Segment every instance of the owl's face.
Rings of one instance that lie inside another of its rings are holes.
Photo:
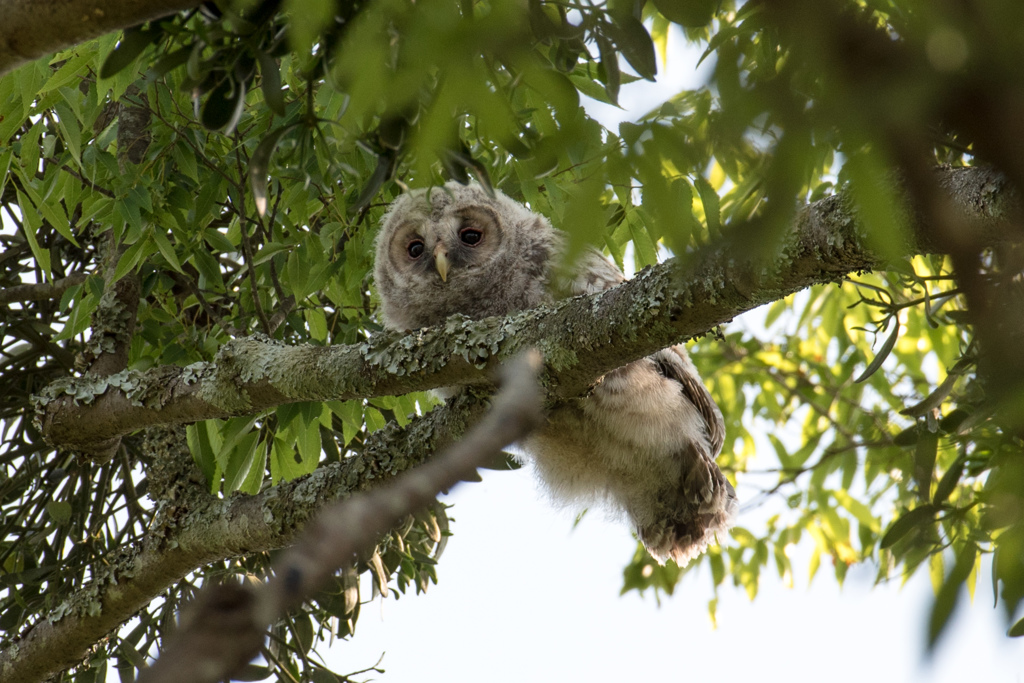
[[[461,208],[437,207],[428,214],[414,210],[403,216],[403,220],[396,225],[387,248],[387,258],[394,267],[418,281],[421,285],[441,289],[451,276],[453,283],[472,278],[474,273],[486,267],[500,250],[503,242],[503,231],[499,217],[490,206],[476,205]]]
[[[475,318],[504,314],[538,304],[536,280],[543,290],[554,232],[546,220],[499,193],[492,198],[479,186],[450,183],[442,188],[406,194],[396,200],[386,215],[376,248],[375,277],[382,301],[385,324],[393,329],[411,329],[439,323],[451,314],[460,313]]]

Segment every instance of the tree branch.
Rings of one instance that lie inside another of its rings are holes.
[[[43,301],[41,300],[57,299],[63,296],[64,292],[76,285],[83,283],[89,275],[85,273],[75,273],[66,277],[47,283],[21,285],[0,289],[0,305],[5,305],[16,302]]]
[[[198,6],[200,0],[116,0],[100,3],[95,0],[0,0],[0,16],[4,17],[0,30],[0,76],[33,59],[116,30],[122,29]]]
[[[183,680],[210,683],[230,678],[257,655],[267,629],[297,605],[315,593],[340,568],[354,565],[358,557],[370,554],[381,536],[409,515],[429,505],[439,493],[468,478],[474,478],[478,466],[533,430],[542,420],[540,391],[535,381],[541,358],[536,352],[526,352],[503,368],[503,390],[495,397],[491,411],[461,440],[428,462],[396,478],[387,486],[343,500],[322,511],[306,528],[298,542],[275,562],[269,581],[257,587],[232,583],[214,586],[200,594],[190,608],[182,609],[182,628],[156,664],[140,676],[139,683],[172,683]]]
[[[579,297],[504,318],[470,321],[455,316],[443,324],[402,336],[382,334],[366,343],[347,346],[286,346],[258,336],[226,343],[212,363],[120,373],[107,378],[77,378],[53,384],[44,391],[38,404],[44,436],[53,444],[89,452],[116,436],[157,424],[170,424],[252,413],[289,402],[351,399],[401,394],[444,386],[487,384],[488,373],[526,347],[538,347],[546,360],[544,384],[557,397],[579,396],[601,375],[619,366],[708,331],[740,314],[815,284],[837,282],[851,272],[885,267],[882,259],[863,242],[855,211],[842,193],[814,203],[800,212],[788,242],[771,259],[747,254],[742,231],[703,252],[647,269],[627,283],[589,297]],[[1010,233],[1005,220],[1020,204],[999,175],[986,168],[939,169],[936,177],[981,241],[992,244],[1020,237]],[[915,242],[904,245],[905,256],[936,251],[926,226],[918,225]]]
[[[425,462],[431,455],[455,442],[484,412],[487,402],[470,391],[400,428],[392,422],[370,436],[361,454],[320,468],[308,476],[274,486],[254,496],[236,494],[226,499],[214,498],[194,485],[161,512],[159,521],[154,523],[142,542],[105,557],[92,580],[59,605],[14,644],[0,653],[0,681],[41,681],[80,662],[91,647],[192,570],[214,561],[281,548],[294,541],[295,534],[327,503],[386,484],[398,474]]]

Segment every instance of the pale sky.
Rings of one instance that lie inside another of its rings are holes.
[[[426,593],[364,603],[353,640],[319,648],[335,671],[343,673],[371,667],[383,653],[384,676],[365,674],[356,678],[395,683],[621,681],[753,682],[904,683],[1021,683],[1024,679],[1024,639],[1006,639],[1000,613],[994,610],[988,563],[983,566],[973,605],[964,600],[931,665],[924,662],[925,626],[932,590],[926,571],[918,574],[901,590],[898,582],[874,587],[874,567],[852,568],[841,591],[825,561],[810,589],[806,581],[807,560],[795,559],[796,587],[784,588],[771,562],[762,575],[761,592],[753,602],[727,580],[720,590],[716,630],[705,609],[711,593],[709,571],[689,575],[659,607],[651,593],[643,599],[634,592],[620,597],[621,573],[636,547],[627,526],[589,513],[575,530],[571,511],[555,509],[537,487],[529,469],[514,471],[483,471],[484,482],[460,485],[450,496],[453,535],[437,567],[439,582]]]

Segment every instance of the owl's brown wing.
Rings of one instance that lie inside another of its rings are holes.
[[[657,494],[656,508],[659,512],[651,523],[638,525],[638,533],[653,556],[660,561],[670,557],[681,566],[701,553],[715,535],[728,529],[736,512],[736,493],[714,461],[724,442],[724,419],[682,347],[677,346],[662,350],[650,356],[659,374],[680,387],[681,394],[701,417],[705,434],[692,436],[685,447],[671,454],[679,467],[679,480]]]
[[[688,399],[703,417],[707,433],[710,457],[714,459],[720,452],[724,443],[725,433],[724,418],[709,392],[700,379],[699,375],[682,346],[674,346],[658,352],[651,356],[663,376],[680,384],[683,395]]]

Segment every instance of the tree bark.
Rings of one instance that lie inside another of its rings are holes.
[[[0,0],[0,68],[0,76],[31,60],[113,31],[122,29],[198,6],[200,0],[116,0],[105,2],[97,0]]]

